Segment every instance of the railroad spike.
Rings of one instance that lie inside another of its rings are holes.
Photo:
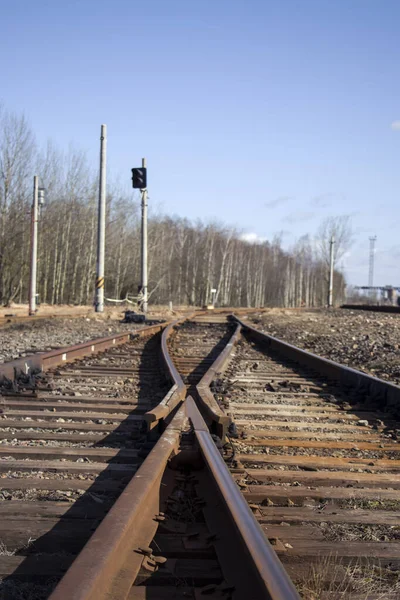
[[[151,556],[153,552],[153,549],[150,547],[141,547],[137,549],[136,552],[140,553],[146,556]]]
[[[155,521],[160,522],[164,522],[166,519],[165,515],[161,514],[157,514],[154,518]]]

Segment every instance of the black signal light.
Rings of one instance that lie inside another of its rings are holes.
[[[132,187],[135,189],[145,189],[147,186],[147,169],[143,167],[139,168],[132,168]]]

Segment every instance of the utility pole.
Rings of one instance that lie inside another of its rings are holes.
[[[330,309],[333,305],[333,283],[334,261],[334,250],[335,238],[333,234],[330,241],[330,262],[329,283],[328,306]]]
[[[104,308],[104,274],[105,252],[105,228],[106,206],[106,161],[107,139],[107,128],[105,124],[101,126],[100,149],[100,162],[99,185],[98,225],[97,261],[96,285],[95,312],[103,312]]]
[[[369,237],[370,246],[369,261],[369,274],[368,283],[369,289],[373,287],[374,267],[375,244],[375,243],[377,239],[377,235]],[[370,289],[369,293],[371,297],[374,293],[374,289]]]
[[[140,190],[142,195],[141,204],[142,215],[141,224],[141,281],[142,303],[142,310],[146,315],[148,308],[148,284],[147,261],[147,251],[148,253],[147,243],[147,187]],[[146,169],[146,159],[142,157],[142,169]]]
[[[38,176],[34,175],[33,196],[33,201],[31,209],[31,244],[30,267],[30,277],[29,300],[29,315],[34,315],[36,312],[36,289],[37,267],[37,249],[38,219],[38,203],[39,197]]]

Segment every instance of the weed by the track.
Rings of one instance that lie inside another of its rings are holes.
[[[334,556],[320,558],[320,561],[311,566],[301,579],[296,582],[298,590],[304,600],[319,600],[325,596],[332,600],[350,600],[354,598],[366,600],[372,597],[376,600],[397,600],[400,595],[400,572],[381,567],[367,558],[357,559],[350,564],[344,564],[342,560]]]
[[[338,501],[338,507],[346,509],[352,509],[375,510],[396,511],[400,510],[400,500],[371,500],[360,498],[350,498],[348,499],[343,499]]]
[[[16,551],[17,550],[10,551],[7,547],[4,543],[5,542],[0,541],[0,556],[11,556],[15,555]]]
[[[0,556],[9,556],[7,557],[14,556],[18,551],[18,553],[22,553],[30,548],[32,545],[36,540],[32,538],[29,538],[26,543],[22,544],[19,548],[14,548],[14,550],[10,550],[3,541],[0,541]]]
[[[323,534],[325,540],[333,542],[356,541],[367,541],[371,542],[388,541],[400,541],[400,526],[354,523],[356,524],[323,522],[318,525]]]

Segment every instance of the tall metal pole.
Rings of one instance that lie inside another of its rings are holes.
[[[106,206],[106,161],[107,139],[107,128],[105,124],[101,126],[100,149],[100,163],[99,186],[98,224],[97,264],[96,285],[95,312],[103,312],[104,308],[104,273],[105,251],[105,228]]]
[[[141,280],[142,302],[142,309],[144,313],[147,313],[148,307],[148,293],[147,252],[148,252],[147,243],[147,188],[141,190],[142,197],[141,204],[142,213],[141,232]],[[142,158],[142,168],[146,168],[146,159]]]
[[[374,267],[375,244],[375,243],[377,239],[377,236],[372,236],[374,237],[369,237],[370,245],[369,266],[369,271],[368,286],[371,288],[373,287]],[[372,296],[374,295],[374,290],[370,288],[369,293],[369,295]]]
[[[334,235],[332,235],[330,243],[330,264],[329,281],[328,308],[332,307],[333,303],[333,283],[334,261],[334,249],[335,239]]]
[[[34,175],[33,197],[33,201],[31,209],[31,244],[30,277],[29,300],[29,315],[34,315],[36,311],[36,290],[37,268],[37,248],[38,226],[38,176]]]

